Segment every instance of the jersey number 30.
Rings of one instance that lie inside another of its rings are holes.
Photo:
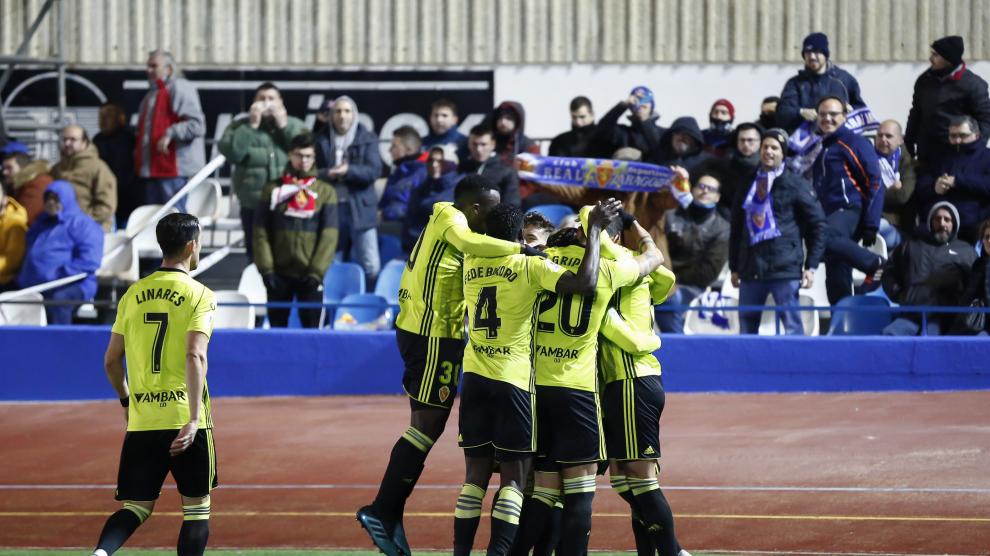
[[[156,324],[156,332],[153,347],[152,368],[152,372],[157,374],[161,372],[161,365],[163,350],[168,324],[168,313],[149,313],[144,313],[144,324]]]

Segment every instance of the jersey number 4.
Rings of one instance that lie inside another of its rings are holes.
[[[485,330],[487,339],[494,339],[498,337],[498,330],[501,326],[501,320],[497,315],[497,290],[496,286],[486,286],[481,289],[475,311],[473,322],[473,330]]]
[[[161,364],[164,345],[168,324],[168,313],[149,313],[144,313],[144,323],[156,325],[155,341],[153,345],[152,372],[157,374],[161,372]]]

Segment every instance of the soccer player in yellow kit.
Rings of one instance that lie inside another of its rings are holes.
[[[538,293],[545,290],[563,294],[593,294],[598,279],[599,259],[599,233],[603,225],[616,216],[621,205],[613,200],[610,204],[600,205],[590,213],[589,245],[575,273],[547,259],[517,255],[497,257],[464,257],[464,296],[467,307],[469,340],[464,357],[464,373],[459,420],[459,445],[465,450],[466,478],[456,504],[454,531],[454,555],[469,555],[480,519],[483,500],[495,463],[499,463],[500,485],[493,505],[491,535],[487,554],[504,555],[510,549],[519,523],[525,483],[536,446],[533,420],[534,376],[531,357],[532,329]],[[506,240],[519,239],[523,225],[523,212],[513,205],[500,204],[488,214],[487,235]]]
[[[526,553],[537,541],[556,504],[563,498],[560,553],[569,555],[586,553],[591,526],[591,513],[598,462],[605,460],[605,446],[597,388],[597,349],[599,329],[613,294],[621,287],[632,284],[655,270],[661,264],[662,256],[649,235],[639,237],[641,253],[635,257],[602,258],[595,293],[580,296],[543,293],[538,308],[535,356],[538,446],[533,494],[528,500],[523,522],[512,550],[514,554]],[[588,241],[586,232],[581,228],[561,229],[549,238],[547,253],[551,261],[569,269],[578,268]]]
[[[661,265],[649,275],[619,289],[613,296],[609,312],[602,326],[598,366],[604,388],[602,399],[603,418],[612,487],[630,505],[633,515],[633,529],[638,552],[674,556],[691,556],[682,550],[675,536],[672,511],[659,486],[658,475],[660,451],[659,436],[659,420],[664,407],[665,395],[660,377],[662,368],[653,353],[660,346],[654,331],[654,305],[662,303],[669,295],[676,281],[673,273]],[[630,216],[625,223],[641,238],[648,234]],[[614,249],[631,254],[624,246],[616,245]],[[622,239],[617,233],[612,239],[617,243]]]
[[[464,254],[489,257],[521,254],[544,255],[519,243],[484,236],[486,215],[500,200],[499,189],[485,177],[471,174],[461,180],[455,188],[453,203],[439,201],[411,253],[400,281],[399,300],[400,312],[396,320],[396,341],[405,365],[403,386],[410,400],[412,422],[394,446],[378,493],[373,503],[358,510],[357,518],[378,548],[388,556],[409,555],[410,551],[401,522],[405,503],[422,472],[427,455],[443,431],[456,395],[464,347],[464,302],[462,276]]]
[[[188,275],[198,266],[200,226],[196,216],[178,213],[165,216],[157,225],[156,235],[163,254],[163,263],[157,271],[133,284],[121,299],[104,360],[106,372],[124,407],[127,426],[120,462],[115,498],[123,503],[123,508],[109,517],[101,534],[94,556],[106,556],[115,552],[152,513],[166,475],[171,471],[182,500],[183,520],[176,549],[180,555],[201,555],[205,550],[209,533],[210,491],[218,484],[210,402],[206,381],[208,343],[213,329],[216,302],[214,292]]]

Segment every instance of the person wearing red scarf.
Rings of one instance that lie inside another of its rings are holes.
[[[196,89],[190,82],[181,76],[170,53],[162,50],[155,50],[149,54],[146,71],[150,89],[141,102],[137,127],[137,143],[135,149],[135,170],[144,183],[145,204],[163,204],[184,186],[187,180],[205,165],[204,137],[206,129],[205,118]],[[175,205],[181,211],[185,212],[185,198]]]

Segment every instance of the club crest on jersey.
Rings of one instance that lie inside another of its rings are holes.
[[[445,402],[449,398],[450,394],[450,390],[448,386],[443,386],[438,390],[439,397],[441,402]]]

